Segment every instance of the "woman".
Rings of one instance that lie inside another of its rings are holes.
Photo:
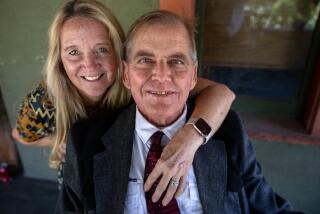
[[[81,119],[94,116],[100,112],[115,112],[130,102],[130,94],[121,83],[121,69],[122,43],[124,39],[124,34],[120,25],[109,9],[99,2],[86,0],[75,0],[67,3],[57,14],[51,26],[49,33],[49,51],[45,69],[45,83],[41,83],[37,89],[27,96],[21,109],[13,135],[19,142],[29,145],[40,146],[52,146],[52,151],[49,162],[51,167],[58,167],[63,160],[64,156],[67,132],[73,123]],[[215,132],[220,125],[227,113],[234,98],[234,94],[225,86],[202,79],[198,83],[194,94],[201,92],[196,99],[195,108],[192,116],[204,118]],[[162,172],[162,176],[170,178],[174,175],[180,174],[174,177],[180,177],[186,174],[188,169],[178,171],[180,162],[184,162],[190,167],[195,151],[203,142],[203,138],[190,126],[184,126],[170,144],[165,148],[161,157],[163,163],[156,166]],[[38,127],[33,125],[38,123]],[[188,156],[183,154],[193,154]]]

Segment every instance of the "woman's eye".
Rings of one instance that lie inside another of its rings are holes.
[[[103,47],[99,48],[98,48],[97,52],[100,53],[104,53],[108,52],[108,49]]]
[[[79,51],[77,50],[73,50],[69,52],[69,56],[70,55],[74,56],[79,55]]]

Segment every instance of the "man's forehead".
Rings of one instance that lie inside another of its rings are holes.
[[[164,25],[160,24],[155,26],[153,25],[146,25],[139,28],[132,40],[131,56],[133,53],[134,57],[143,55],[148,56],[154,55],[160,51],[166,55],[166,57],[170,57],[174,56],[179,57],[186,57],[191,56],[191,45],[186,31],[182,25],[173,26],[169,25]]]
[[[155,23],[153,24],[147,23],[142,25],[137,28],[133,39],[139,39],[145,35],[145,32],[151,31],[151,32],[159,30],[162,32],[173,31],[175,31],[175,34],[179,33],[180,34],[186,34],[186,36],[189,40],[187,30],[183,24],[179,23]]]

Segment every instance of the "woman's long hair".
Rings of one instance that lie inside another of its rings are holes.
[[[45,75],[49,96],[56,108],[56,133],[55,140],[49,160],[49,165],[55,169],[60,163],[60,158],[56,155],[60,144],[66,143],[66,139],[68,130],[75,121],[88,117],[84,101],[76,87],[72,84],[67,75],[61,60],[60,53],[60,39],[61,29],[64,23],[69,19],[76,16],[87,17],[93,18],[103,24],[109,32],[109,36],[111,40],[117,61],[117,72],[115,80],[112,86],[106,92],[100,103],[101,107],[114,108],[120,107],[128,103],[130,99],[130,93],[125,88],[122,83],[122,65],[121,61],[122,53],[122,44],[124,40],[124,33],[118,21],[109,9],[97,1],[91,0],[75,0],[69,2],[57,13],[49,30],[49,46],[48,55],[45,68]]]

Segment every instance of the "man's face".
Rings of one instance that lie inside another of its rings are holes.
[[[126,87],[130,90],[140,112],[153,124],[157,126],[165,126],[170,124],[175,121],[182,112],[190,91],[195,86],[197,79],[197,63],[192,60],[191,53],[191,47],[186,29],[181,25],[153,25],[151,26],[144,26],[139,29],[132,42],[132,46],[125,65],[123,81]]]

